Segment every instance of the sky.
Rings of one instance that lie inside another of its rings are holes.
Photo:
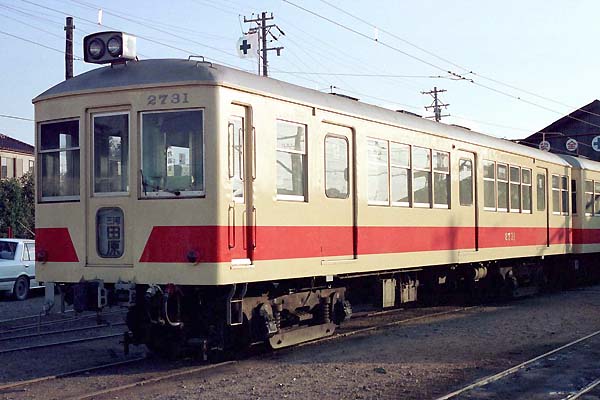
[[[430,117],[432,97],[421,93],[437,88],[447,90],[440,94],[440,100],[448,105],[442,123],[461,125],[489,135],[510,139],[525,138],[572,111],[600,97],[599,85],[600,55],[598,47],[600,4],[597,0],[452,0],[394,0],[361,1],[355,0],[167,0],[0,0],[0,49],[4,59],[0,66],[0,133],[30,143],[34,143],[34,111],[31,99],[64,79],[65,16],[73,16],[75,24],[75,56],[82,59],[82,39],[89,33],[115,29],[136,35],[139,58],[186,58],[190,55],[202,55],[208,60],[252,72],[259,71],[255,60],[238,58],[236,42],[253,24],[243,22],[244,16],[250,19],[264,11],[274,14],[273,21],[285,34],[272,30],[279,40],[268,43],[270,47],[284,46],[279,58],[274,51],[269,53],[270,77],[325,92],[333,91],[355,97],[364,102],[392,109],[402,109]],[[74,69],[76,75],[99,66],[75,60]],[[102,25],[98,24],[98,9],[102,9]]]

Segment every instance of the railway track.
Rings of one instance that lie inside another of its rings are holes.
[[[523,399],[576,399],[600,386],[600,365],[597,361],[600,357],[600,330],[599,330],[493,375],[478,380],[466,386],[436,399],[437,400],[462,399],[484,399],[500,398]]]
[[[39,321],[35,323],[23,325],[22,326],[10,327],[6,329],[0,330],[0,339],[3,335],[7,334],[24,331],[35,329],[39,330],[43,327],[62,324],[75,322],[84,320],[92,318],[101,319],[106,316],[109,316],[121,314],[124,315],[125,313],[121,310],[117,310],[115,311],[106,312],[99,314],[94,313],[63,318],[46,321]]]
[[[83,331],[95,329],[106,328],[126,325],[126,322],[119,322],[117,323],[106,323],[98,325],[99,324],[66,329],[32,333],[28,334],[11,336],[4,337],[0,337],[0,342],[10,341],[38,337],[63,334]]]
[[[249,360],[255,360],[267,356],[263,351],[252,356],[238,360],[230,360],[218,363],[205,365],[193,365],[174,372],[168,372],[156,373],[142,379],[137,379],[133,382],[128,382],[99,390],[71,396],[67,395],[65,397],[74,400],[83,400],[108,396],[114,397],[117,393],[123,392],[133,388],[156,383],[208,371],[216,371],[220,368]],[[292,350],[297,347],[314,345],[332,340],[340,339],[356,335],[431,318],[441,317],[452,314],[458,313],[478,307],[463,307],[448,309],[438,312],[433,312],[389,322],[383,324],[349,330],[344,330],[332,336],[297,345],[288,349]],[[126,366],[147,359],[143,357],[113,363],[109,363],[92,367],[34,379],[4,385],[0,385],[0,395],[6,391],[21,387],[28,387],[36,384],[84,374],[88,375],[109,368],[120,366]],[[392,316],[405,310],[395,309],[386,311],[357,313],[352,320],[364,319],[381,316]],[[427,309],[415,309],[415,311],[425,310]]]
[[[47,348],[65,345],[80,343],[91,341],[113,338],[117,337],[121,337],[124,335],[121,333],[111,334],[103,335],[81,338],[59,341],[48,343],[37,344],[28,346],[18,347],[0,350],[0,355],[5,354],[38,349]]]

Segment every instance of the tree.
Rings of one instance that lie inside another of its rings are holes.
[[[29,173],[19,179],[13,178],[0,181],[0,237],[4,237],[8,236],[9,227],[12,228],[13,236],[23,238],[33,238],[33,232],[35,228],[35,219],[34,215],[35,199],[35,193],[33,175]]]

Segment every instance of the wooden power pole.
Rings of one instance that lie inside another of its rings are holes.
[[[73,77],[73,29],[74,31],[73,17],[66,17],[66,25],[64,29],[66,32],[65,60],[65,79],[67,80]]]

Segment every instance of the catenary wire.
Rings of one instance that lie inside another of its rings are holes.
[[[466,81],[483,88],[491,91],[525,103],[532,106],[554,113],[561,115],[564,115],[564,113],[522,98],[499,89],[493,88],[487,85],[477,82],[473,79],[467,78],[460,74],[445,69],[421,58],[413,55],[370,36],[327,17],[321,15],[313,11],[294,3],[289,0],[281,0],[284,2],[315,16],[362,37],[368,39],[389,49],[393,50],[439,70],[443,70],[460,80]],[[575,117],[571,115],[567,115],[566,117],[588,125],[600,128],[600,125]]]
[[[479,73],[445,58],[411,42],[393,33],[375,25],[362,18],[359,17],[337,6],[326,0],[319,0],[322,2],[342,13],[384,33],[408,45],[457,68],[461,69],[467,73],[495,83],[527,94],[549,102],[551,102],[562,106],[596,116],[600,116],[600,114],[589,111],[581,108],[577,108],[567,104],[548,97],[539,95],[535,93],[501,81]]]
[[[14,116],[15,115],[0,114],[0,117],[5,118],[18,120],[34,122],[34,119],[24,117]]]

